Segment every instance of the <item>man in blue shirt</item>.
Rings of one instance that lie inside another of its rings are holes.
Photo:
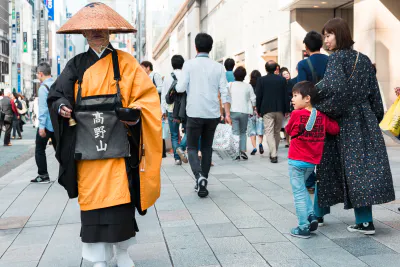
[[[318,32],[314,31],[310,31],[305,37],[303,41],[306,51],[309,56],[309,58],[303,60],[298,63],[298,82],[305,81],[309,81],[315,84],[319,82],[324,76],[324,75],[328,61],[328,56],[320,53],[323,43],[322,36]]]
[[[226,78],[228,83],[233,82],[235,81],[234,74],[233,75],[233,70],[235,66],[235,61],[233,59],[229,58],[225,60],[224,64],[226,71]]]
[[[38,175],[35,179],[31,180],[31,183],[49,183],[50,181],[49,175],[47,170],[46,149],[47,144],[50,138],[51,138],[54,149],[56,148],[56,140],[54,137],[54,130],[51,122],[47,102],[48,95],[51,85],[55,82],[51,76],[51,68],[49,64],[45,62],[43,62],[38,65],[37,70],[37,78],[41,81],[41,85],[38,90],[39,104],[39,116],[38,114],[39,125],[36,137],[35,159],[38,169]]]

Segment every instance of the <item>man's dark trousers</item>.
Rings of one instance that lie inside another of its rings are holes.
[[[194,118],[188,117],[186,126],[187,138],[187,145],[189,161],[192,171],[197,180],[201,175],[207,179],[210,170],[212,157],[212,145],[216,128],[219,122],[219,118],[212,119]],[[201,151],[202,155],[201,164],[198,155],[198,151],[199,139],[201,135]]]
[[[0,121],[0,137],[1,139],[2,130],[4,125],[5,130],[4,143],[4,145],[8,145],[10,143],[11,137],[12,125],[12,121],[10,122]]]
[[[50,137],[52,140],[52,144],[55,150],[56,148],[56,140],[54,137],[54,133],[45,129],[46,133],[46,137],[42,138],[39,134],[39,129],[38,129],[36,137],[36,138],[35,158],[38,169],[38,174],[42,176],[48,175],[47,166],[46,152],[45,152],[47,144]]]

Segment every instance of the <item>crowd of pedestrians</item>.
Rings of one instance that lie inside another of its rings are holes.
[[[127,252],[138,230],[134,212],[144,215],[160,196],[160,176],[161,158],[166,156],[165,135],[162,142],[162,125],[168,125],[170,134],[175,164],[189,163],[195,179],[195,190],[200,198],[208,197],[208,178],[212,163],[212,148],[215,132],[220,123],[232,125],[233,134],[239,136],[239,150],[235,160],[248,160],[246,139],[251,138],[253,157],[257,152],[264,154],[263,140],[265,135],[270,163],[277,164],[282,128],[284,129],[288,151],[288,167],[298,224],[289,234],[301,238],[311,238],[311,233],[324,224],[324,215],[329,214],[331,205],[344,202],[344,209],[354,209],[355,224],[348,227],[348,231],[371,235],[375,233],[372,214],[372,205],[387,203],[395,199],[392,177],[385,145],[379,124],[385,114],[373,64],[368,57],[354,50],[349,26],[344,20],[337,18],[328,21],[322,29],[322,35],[315,31],[308,32],[303,41],[309,57],[297,63],[298,76],[293,78],[288,69],[271,60],[265,63],[266,76],[254,69],[249,75],[250,83],[245,82],[248,72],[242,65],[235,67],[234,59],[227,59],[223,65],[211,59],[209,55],[213,48],[213,38],[204,32],[195,37],[196,58],[185,61],[181,55],[174,55],[171,59],[172,73],[164,77],[153,70],[153,64],[148,61],[138,63],[131,55],[113,48],[110,42],[110,27],[117,32],[135,32],[134,28],[128,24],[121,28],[122,17],[102,3],[93,3],[86,6],[65,24],[58,33],[81,33],[87,40],[90,50],[73,58],[55,82],[52,78],[50,64],[40,63],[36,74],[41,83],[37,99],[31,99],[30,104],[20,95],[0,92],[0,127],[5,130],[4,146],[11,146],[10,139],[21,136],[27,113],[31,116],[38,107],[35,157],[39,175],[31,183],[50,183],[45,150],[50,137],[56,152],[56,157],[60,164],[59,182],[67,191],[70,198],[78,197],[81,213],[82,256],[98,267],[105,267],[115,252],[119,267],[130,267],[134,265]],[[102,25],[102,16],[96,17],[99,12],[105,12],[113,18],[111,25]],[[75,19],[88,18],[99,21],[99,29],[92,30],[93,21]],[[320,54],[324,42],[331,56]],[[314,193],[314,205],[308,190]]]
[[[324,216],[330,213],[330,206],[343,202],[345,209],[354,208],[356,223],[348,227],[349,232],[375,233],[371,206],[394,200],[394,191],[388,159],[379,124],[383,117],[383,106],[373,66],[368,57],[352,49],[353,43],[347,23],[341,19],[334,19],[327,22],[321,34],[315,31],[305,34],[304,43],[308,56],[297,64],[298,77],[292,77],[288,69],[271,60],[265,63],[266,76],[262,76],[258,70],[253,70],[250,75],[250,83],[245,82],[247,71],[243,66],[236,67],[233,59],[225,60],[223,67],[210,59],[208,55],[212,48],[212,37],[203,33],[196,38],[197,58],[184,63],[181,56],[175,55],[172,60],[174,72],[165,79],[161,97],[171,100],[169,96],[186,93],[188,100],[186,104],[187,117],[171,116],[172,106],[162,101],[163,117],[168,117],[175,160],[181,166],[187,140],[189,161],[196,180],[195,187],[200,197],[208,195],[207,180],[210,168],[213,136],[218,123],[224,118],[232,125],[233,134],[239,136],[239,153],[235,160],[247,160],[247,136],[251,139],[252,146],[251,155],[264,154],[263,141],[265,135],[271,163],[277,163],[282,131],[283,127],[289,156],[289,171],[299,223],[298,227],[291,230],[293,237],[309,238],[311,232],[324,224]],[[183,66],[182,74],[173,64],[178,56]],[[198,146],[204,155],[200,163],[197,156]],[[330,56],[321,53],[324,41]],[[179,123],[185,132],[179,144],[179,138],[181,134]],[[309,193],[314,193],[315,199],[313,205]]]

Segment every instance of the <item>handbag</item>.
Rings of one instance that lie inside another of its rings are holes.
[[[177,79],[174,73],[171,73],[171,75],[174,80],[171,85],[165,97],[166,103],[169,104],[173,104],[175,102],[176,96],[177,93],[175,88],[177,84]]]
[[[232,126],[228,124],[218,124],[215,132],[214,137],[212,148],[221,159],[235,159],[239,154],[239,141],[240,137],[238,135],[234,135],[232,130]]]
[[[388,110],[380,124],[380,127],[383,132],[390,137],[396,137],[400,136],[400,96],[399,96],[392,106]],[[400,141],[396,138],[392,138],[398,142]]]

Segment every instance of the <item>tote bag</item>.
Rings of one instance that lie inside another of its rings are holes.
[[[380,122],[380,127],[383,132],[391,137],[397,137],[400,135],[400,97],[397,98],[397,99],[387,112],[384,117],[381,123]],[[399,141],[397,138],[393,140],[396,140],[398,143]]]
[[[215,133],[212,147],[214,151],[221,159],[235,159],[239,154],[239,136],[233,134],[232,130],[232,126],[228,124],[219,124],[216,129]]]

